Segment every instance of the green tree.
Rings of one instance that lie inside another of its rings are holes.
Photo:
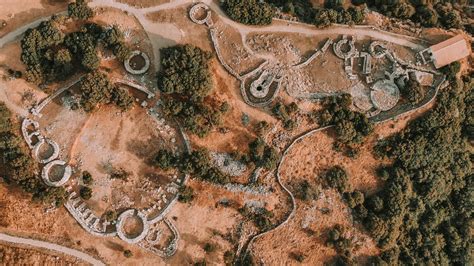
[[[85,20],[89,19],[89,18],[93,17],[94,14],[92,9],[88,7],[84,0],[77,0],[74,2],[69,4],[68,7],[68,14],[71,18]]]
[[[348,175],[347,175],[345,170],[340,166],[335,166],[326,171],[326,172],[323,177],[326,183],[329,187],[337,189],[340,193],[347,191],[350,187]]]
[[[266,25],[271,24],[274,15],[274,11],[268,3],[264,2],[260,2],[256,0],[226,0],[222,2],[222,8],[230,18],[234,20],[244,24],[255,25]]]

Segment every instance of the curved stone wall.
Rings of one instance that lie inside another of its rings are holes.
[[[132,244],[137,243],[142,240],[147,236],[149,229],[149,224],[147,220],[146,215],[139,211],[134,209],[129,209],[120,214],[120,216],[118,217],[116,226],[117,230],[117,234],[119,238],[128,243]],[[128,236],[124,229],[124,224],[127,219],[132,218],[132,217],[139,218],[143,226],[142,229],[136,237],[132,237]]]
[[[41,176],[42,176],[43,181],[49,186],[59,187],[63,185],[68,181],[72,174],[72,170],[71,166],[67,165],[66,166],[66,162],[59,160],[55,160],[48,163],[48,164],[43,167]],[[55,181],[51,180],[50,176],[49,176],[51,168],[54,166],[58,166],[57,165],[61,166],[65,166],[65,169],[63,175],[60,179],[61,180]]]
[[[134,51],[133,50],[129,56],[128,56],[124,62],[124,66],[127,72],[128,72],[135,75],[139,75],[143,74],[147,72],[150,66],[150,62],[149,58],[144,52],[137,50]],[[137,56],[141,56],[145,62],[145,65],[140,69],[135,69],[129,64],[131,63],[130,60]]]

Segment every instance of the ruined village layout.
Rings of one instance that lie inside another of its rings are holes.
[[[404,0],[387,1],[335,0],[0,0],[0,265],[469,265],[473,262],[474,168],[474,84],[473,65],[474,3],[470,1]]]

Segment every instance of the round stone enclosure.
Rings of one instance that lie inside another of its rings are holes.
[[[398,88],[394,82],[390,80],[378,80],[373,86],[370,95],[372,102],[376,108],[382,111],[387,111],[393,108],[398,102],[400,97],[400,93]]]
[[[149,225],[145,214],[135,209],[129,209],[120,214],[117,221],[117,233],[120,239],[129,243],[136,243],[144,239],[148,233]]]
[[[201,25],[207,23],[209,19],[211,14],[208,6],[202,3],[198,3],[192,7],[189,13],[190,14],[190,18],[194,23],[199,24]]]
[[[125,69],[130,73],[136,75],[143,74],[147,72],[150,66],[150,61],[148,56],[144,53],[138,50],[134,50],[124,62]]]

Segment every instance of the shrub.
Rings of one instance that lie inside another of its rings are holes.
[[[89,187],[83,186],[85,187],[81,187],[80,191],[80,195],[82,199],[87,200],[89,200],[92,196],[92,189]]]
[[[191,202],[194,198],[194,191],[192,187],[188,186],[182,186],[179,188],[178,201],[179,201],[183,203],[187,203]]]
[[[295,183],[293,186],[294,194],[295,198],[305,201],[314,200],[318,198],[319,194],[319,193],[318,189],[310,184],[307,180],[303,180],[303,181]]]
[[[306,256],[302,253],[298,251],[294,252],[290,252],[289,257],[297,261],[298,262],[302,263],[305,260]]]
[[[83,171],[82,174],[82,178],[83,182],[85,185],[89,185],[92,184],[93,180],[92,175],[87,171]]]
[[[233,260],[234,261],[235,254],[232,250],[228,250],[226,251],[225,251],[223,256],[224,258],[224,263],[227,265],[232,265]]]
[[[133,255],[132,251],[127,249],[128,250],[124,250],[123,255],[127,258],[131,258]]]
[[[267,231],[271,229],[272,228],[272,224],[271,220],[274,216],[274,214],[270,211],[264,208],[251,208],[247,206],[243,206],[245,207],[239,209],[239,211],[243,216],[252,221],[253,221],[254,225],[262,231]]]
[[[116,220],[117,219],[117,215],[116,211],[110,210],[108,210],[105,214],[105,220],[111,222]]]
[[[211,252],[215,251],[216,247],[214,244],[210,243],[205,243],[204,247],[203,248],[206,253],[213,253]]]
[[[337,189],[338,191],[342,193],[346,191],[350,188],[349,180],[348,176],[343,168],[339,166],[335,166],[326,171],[326,172],[323,177],[326,183],[329,187]]]
[[[164,170],[166,170],[170,169],[176,165],[177,159],[171,151],[165,150],[163,149],[158,151],[158,152],[155,156],[153,162],[153,164]]]
[[[112,169],[111,173],[110,174],[110,178],[113,179],[117,179],[125,181],[127,181],[130,175],[131,174],[122,168],[117,168],[119,169]]]

